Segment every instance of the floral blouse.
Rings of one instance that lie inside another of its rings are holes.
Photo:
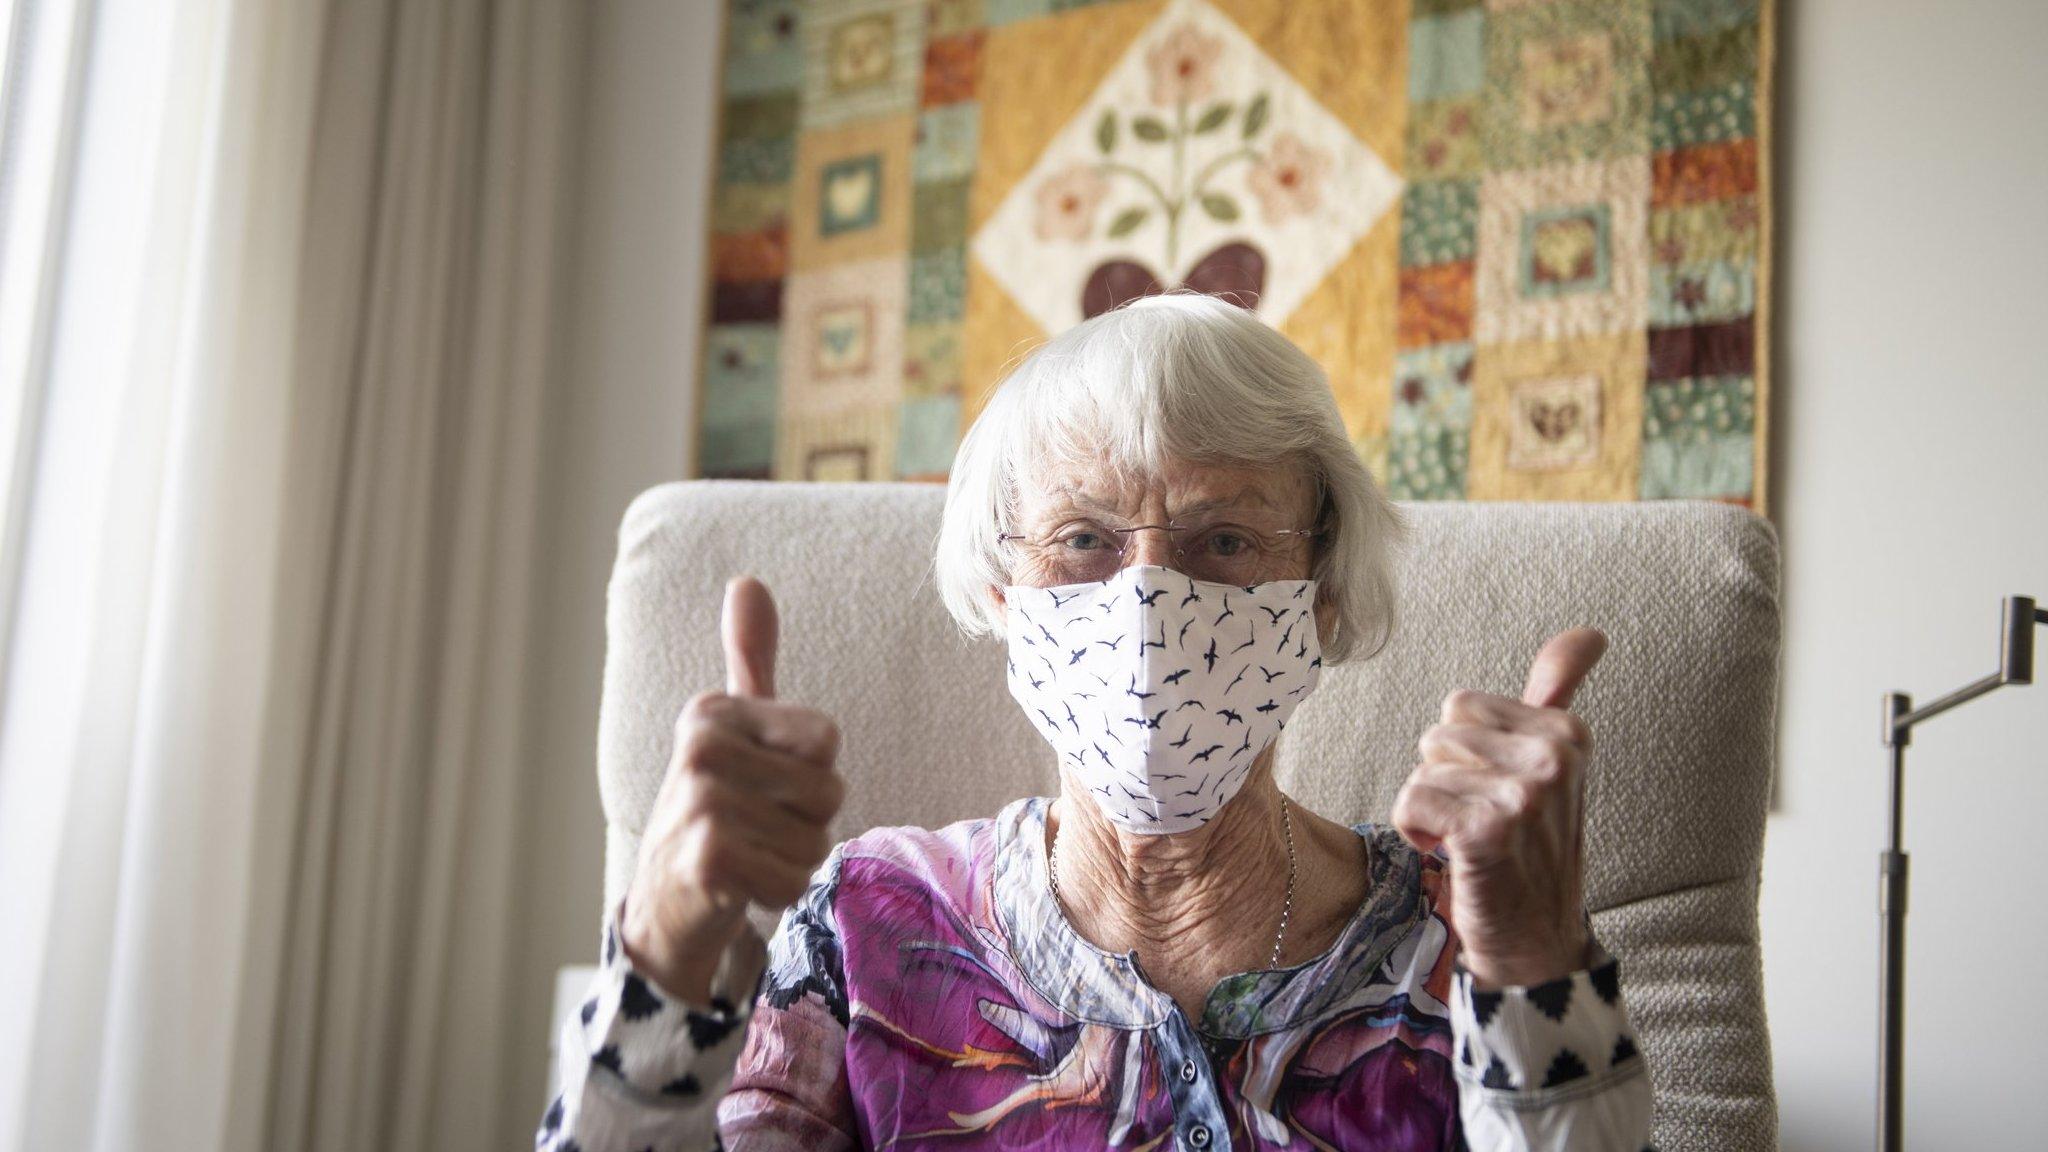
[[[1650,1082],[1627,1019],[1616,962],[1597,947],[1594,967],[1546,984],[1480,992],[1456,961],[1453,936],[1435,904],[1445,876],[1440,857],[1418,853],[1388,827],[1357,825],[1371,856],[1371,892],[1326,953],[1295,966],[1229,975],[1212,989],[1197,1021],[1149,983],[1134,957],[1095,948],[1068,924],[1047,884],[1044,797],[1014,801],[997,816],[938,829],[880,828],[836,847],[763,953],[751,933],[724,956],[709,1005],[683,1004],[634,971],[619,945],[616,910],[605,925],[602,968],[588,999],[562,1036],[563,1091],[547,1108],[535,1142],[547,1152],[891,1148],[1262,1149],[1556,1149],[1637,1151],[1647,1144]]]

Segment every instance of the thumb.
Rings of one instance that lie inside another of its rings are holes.
[[[1542,646],[1533,661],[1523,696],[1523,702],[1534,707],[1563,709],[1569,707],[1576,690],[1607,649],[1607,637],[1597,629],[1583,627],[1568,630],[1554,636]]]
[[[773,669],[778,633],[777,612],[768,588],[759,580],[749,575],[730,579],[726,585],[721,624],[722,639],[727,669],[727,693],[735,696],[774,697]]]

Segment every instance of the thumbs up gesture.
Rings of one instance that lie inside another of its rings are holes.
[[[1448,889],[1438,902],[1463,946],[1463,964],[1483,986],[1538,984],[1585,967],[1588,938],[1584,928],[1582,848],[1583,772],[1592,747],[1591,731],[1568,709],[1575,691],[1608,647],[1605,635],[1584,627],[1555,635],[1537,653],[1521,700],[1463,689],[1446,697],[1440,720],[1418,742],[1422,758],[1397,797],[1391,817],[1398,831],[1422,852],[1443,845],[1449,854]]]
[[[775,908],[795,902],[832,846],[828,827],[844,797],[844,782],[834,769],[839,743],[838,727],[824,712],[775,699],[773,670],[778,628],[775,606],[765,584],[742,576],[727,584],[721,627],[727,667],[726,690],[701,692],[688,700],[677,722],[674,753],[654,805],[625,902],[621,933],[627,954],[639,970],[677,998],[703,1005],[724,949],[746,929],[744,914],[749,902]]]

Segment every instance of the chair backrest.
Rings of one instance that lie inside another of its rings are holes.
[[[1655,1146],[1665,1149],[1774,1149],[1776,1124],[1758,942],[1757,890],[1772,767],[1780,624],[1776,535],[1767,522],[1738,508],[1701,501],[1615,504],[1404,503],[1414,536],[1398,569],[1399,617],[1391,642],[1373,660],[1331,668],[1281,739],[1279,777],[1290,794],[1336,820],[1384,819],[1444,696],[1460,686],[1519,695],[1531,654],[1555,630],[1586,623],[1606,630],[1612,644],[1574,704],[1596,735],[1587,784],[1587,890],[1597,935],[1623,961],[1624,985],[1656,1086]],[[771,586],[782,617],[776,679],[781,695],[824,709],[840,722],[850,794],[836,828],[842,838],[889,823],[931,826],[996,812],[1007,800],[1056,788],[1050,752],[1005,691],[1001,644],[961,638],[942,609],[929,575],[944,491],[935,485],[689,481],[650,489],[626,512],[610,594],[598,766],[608,829],[607,901],[621,894],[671,751],[673,721],[691,693],[724,683],[718,621],[724,580],[750,572]]]

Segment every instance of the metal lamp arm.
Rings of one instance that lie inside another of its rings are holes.
[[[1910,697],[1895,693],[1887,698],[1886,743],[1908,743],[1912,726],[2006,684],[2028,684],[2032,682],[2035,625],[2048,623],[2048,609],[2038,608],[2032,598],[2012,595],[2003,602],[2000,666],[1998,670],[1921,707],[1893,716],[1889,702],[1891,697],[1909,701]]]
[[[2032,683],[2035,627],[2048,624],[2048,609],[2040,609],[2031,597],[2011,596],[2003,600],[1999,670],[1915,709],[1907,693],[1887,693],[1883,698],[1883,742],[1889,751],[1888,847],[1880,855],[1880,952],[1881,992],[1879,1030],[1880,1048],[1877,1141],[1880,1152],[1900,1152],[1902,1145],[1904,946],[1908,859],[1901,846],[1904,766],[1904,750],[1916,725],[2007,684]]]

